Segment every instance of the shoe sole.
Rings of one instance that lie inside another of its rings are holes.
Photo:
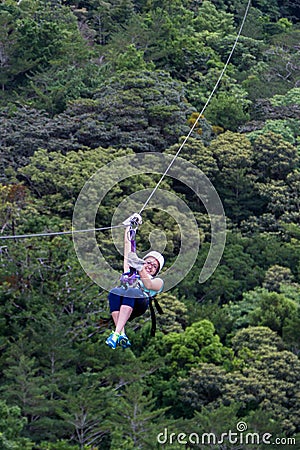
[[[116,345],[112,345],[111,343],[106,341],[105,343],[111,348],[114,349],[116,349],[117,343]]]

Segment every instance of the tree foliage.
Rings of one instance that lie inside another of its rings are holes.
[[[176,287],[157,298],[165,314],[157,316],[157,336],[150,338],[150,312],[129,323],[126,330],[132,343],[131,349],[111,351],[104,343],[112,325],[105,291],[90,279],[80,265],[70,235],[0,240],[0,447],[6,450],[106,450],[158,448],[158,433],[226,432],[244,420],[251,431],[299,439],[300,258],[299,207],[300,203],[299,148],[299,6],[296,0],[254,0],[229,64],[211,100],[205,105],[224,67],[243,18],[247,2],[234,0],[121,0],[91,1],[3,0],[0,6],[0,233],[6,236],[71,230],[74,205],[83,186],[96,171],[124,156],[153,151],[175,156],[177,152],[210,179],[222,202],[227,221],[226,244],[221,260],[212,276],[203,285],[197,281],[211,246],[212,232],[206,204],[183,182],[166,176],[160,184],[166,203],[175,194],[193,212],[201,243],[194,267]],[[167,269],[174,263],[178,272],[182,270],[177,261],[181,246],[180,224],[166,211],[149,206],[143,212],[143,223],[137,234],[138,254],[157,244],[164,254]],[[116,183],[100,205],[95,224],[109,227],[117,208],[124,218],[136,209],[135,192],[154,189],[160,179],[160,173],[144,173]],[[97,244],[114,269],[121,270],[122,230],[112,237],[108,231],[97,233]],[[193,172],[183,173],[187,183]],[[185,224],[186,216],[180,213],[180,221]],[[127,165],[120,167],[126,176]]]

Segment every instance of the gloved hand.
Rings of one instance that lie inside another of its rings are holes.
[[[142,218],[140,214],[136,213],[134,213],[134,214],[127,218],[123,223],[123,225],[128,226],[130,226],[133,222],[136,225],[141,225],[142,223]]]
[[[145,262],[144,260],[139,258],[136,253],[132,252],[129,252],[128,255],[128,262],[129,266],[137,270],[138,271],[142,270],[143,266],[144,266]]]

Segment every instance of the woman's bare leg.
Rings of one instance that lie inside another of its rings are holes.
[[[116,333],[117,333],[121,334],[125,332],[124,329],[124,328],[132,313],[133,309],[131,306],[125,305],[121,305],[116,325]],[[115,317],[117,316],[116,314]],[[114,317],[113,318],[115,321]]]
[[[115,326],[117,326],[120,312],[119,311],[115,311],[111,313]],[[125,329],[123,326],[123,329],[122,329],[120,334],[125,334]]]

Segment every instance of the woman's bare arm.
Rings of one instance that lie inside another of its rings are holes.
[[[141,268],[143,269],[139,271],[140,278],[144,285],[146,289],[150,289],[155,291],[159,291],[163,286],[163,280],[159,278],[154,278],[153,280],[147,272],[146,272],[145,268]]]
[[[129,239],[129,234],[130,226],[126,227],[124,235],[124,260],[123,265],[124,273],[129,271],[128,258],[128,254],[131,250],[131,243]]]

